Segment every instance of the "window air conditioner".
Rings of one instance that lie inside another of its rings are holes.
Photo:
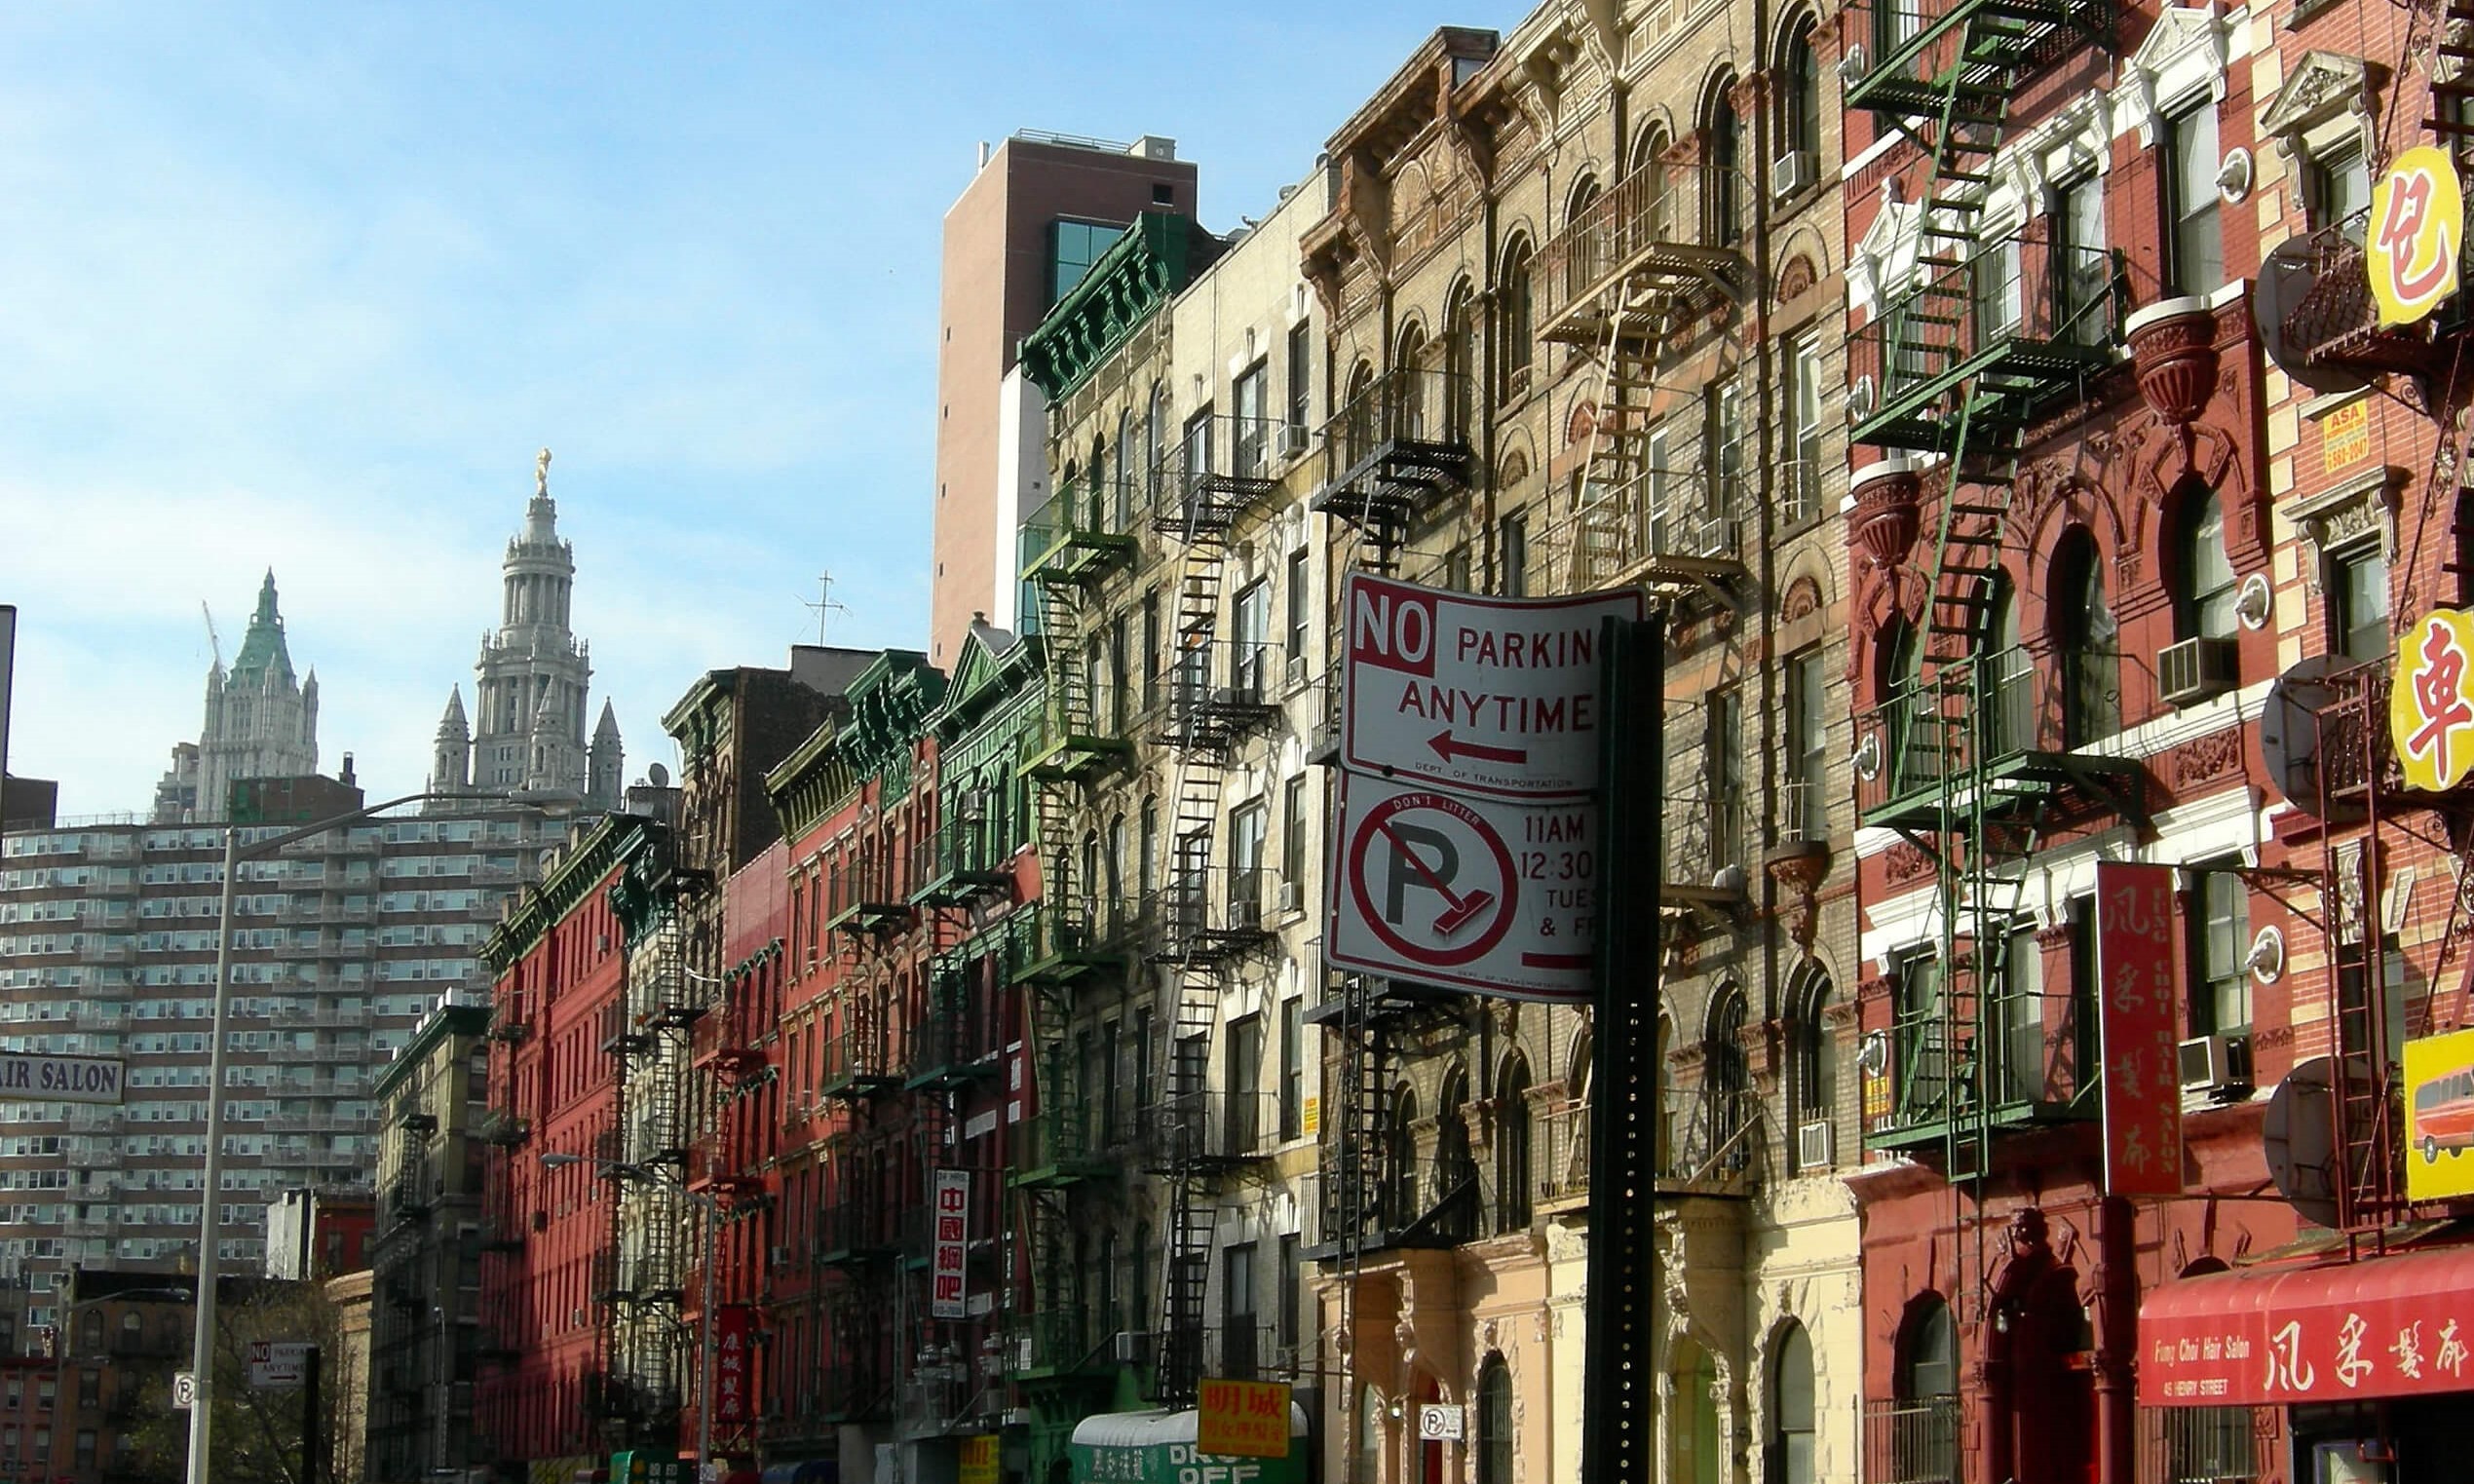
[[[1797,1167],[1800,1172],[1811,1172],[1829,1168],[1835,1161],[1835,1125],[1826,1118],[1804,1123],[1799,1125],[1797,1143]]]
[[[1285,914],[1304,911],[1303,888],[1301,882],[1285,881],[1280,884],[1278,892],[1278,909]]]
[[[2177,706],[2201,703],[2234,688],[2238,681],[2238,655],[2236,641],[2229,637],[2201,637],[2180,641],[2161,650],[2156,658],[2160,700]]]
[[[1303,456],[1309,450],[1311,436],[1309,429],[1303,424],[1289,423],[1282,425],[1279,443],[1281,453],[1287,457]]]
[[[1150,1338],[1148,1332],[1132,1330],[1120,1330],[1114,1337],[1114,1358],[1118,1364],[1139,1366],[1147,1363]]]
[[[2210,1035],[2183,1041],[2179,1046],[2179,1082],[2185,1091],[2211,1092],[2239,1084],[2241,1078],[2236,1069],[2235,1045],[2229,1037]]]
[[[1286,687],[1293,689],[1303,685],[1307,677],[1307,664],[1305,655],[1289,655],[1285,660],[1284,678]]]
[[[1771,172],[1772,191],[1775,198],[1784,199],[1811,186],[1817,177],[1817,158],[1813,153],[1806,151],[1791,151],[1777,157],[1773,162]]]

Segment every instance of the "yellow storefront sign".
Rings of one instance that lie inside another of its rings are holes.
[[[2370,451],[2369,404],[2367,400],[2358,400],[2331,411],[2321,423],[2323,473],[2335,474],[2367,457]]]
[[[2406,1182],[2408,1198],[2415,1201],[2474,1196],[2474,1158],[2466,1158],[2474,1146],[2474,1029],[2406,1042],[2403,1050],[2404,1099],[2407,1112]]]
[[[2390,736],[2408,786],[2435,792],[2453,788],[2474,769],[2474,613],[2440,608],[2417,620],[2399,640],[2395,677],[2390,690]]]
[[[1206,1379],[1199,1387],[1196,1449],[1199,1454],[1284,1459],[1291,1449],[1290,1388],[1287,1384]]]
[[[999,1476],[999,1437],[994,1434],[971,1434],[960,1438],[958,1484],[995,1484]]]
[[[2458,288],[2458,253],[2463,240],[2464,207],[2454,163],[2446,149],[2425,145],[2402,150],[2374,188],[2365,238],[2366,265],[2381,326],[2415,323],[2424,318]]]

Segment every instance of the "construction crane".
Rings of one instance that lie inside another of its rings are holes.
[[[215,666],[219,670],[222,666],[219,640],[211,616],[210,610],[205,600],[201,598],[201,609],[204,616]]]

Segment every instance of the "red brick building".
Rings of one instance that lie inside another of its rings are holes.
[[[587,1163],[546,1170],[539,1161],[544,1152],[593,1156],[617,1121],[619,1091],[615,1065],[602,1046],[626,984],[626,954],[609,893],[636,857],[664,848],[666,826],[649,818],[621,815],[606,818],[574,842],[494,934],[484,952],[497,972],[490,1061],[491,1155],[484,1183],[483,1365],[476,1388],[476,1418],[503,1460],[564,1461],[584,1468],[607,1453],[596,1409],[604,1336],[594,1259],[611,1241],[611,1187]]]

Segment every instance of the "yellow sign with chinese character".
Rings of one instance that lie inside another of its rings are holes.
[[[2403,1047],[2404,1099],[2407,1113],[2406,1180],[2408,1198],[2413,1200],[2443,1199],[2474,1195],[2474,1029],[2408,1041]]]
[[[1289,1384],[1207,1379],[1199,1388],[1196,1449],[1199,1454],[1266,1458],[1285,1458],[1291,1449],[1290,1391]]]
[[[2458,288],[2458,253],[2463,241],[2464,209],[2460,185],[2448,151],[2426,144],[2401,151],[2374,188],[2365,238],[2366,265],[2381,326],[2415,323],[2424,318]]]
[[[1310,1094],[1302,1099],[1300,1125],[1302,1136],[1311,1138],[1319,1135],[1319,1095]]]
[[[999,1437],[994,1434],[971,1434],[960,1438],[958,1484],[995,1484],[999,1476]]]
[[[2391,738],[2409,786],[2435,792],[2452,789],[2474,769],[2474,613],[2440,608],[2417,620],[2399,640],[2397,668],[2390,692]]]
[[[2370,451],[2369,405],[2367,399],[2359,399],[2329,412],[2320,424],[2323,452],[2323,473],[2334,474],[2367,457]]]

